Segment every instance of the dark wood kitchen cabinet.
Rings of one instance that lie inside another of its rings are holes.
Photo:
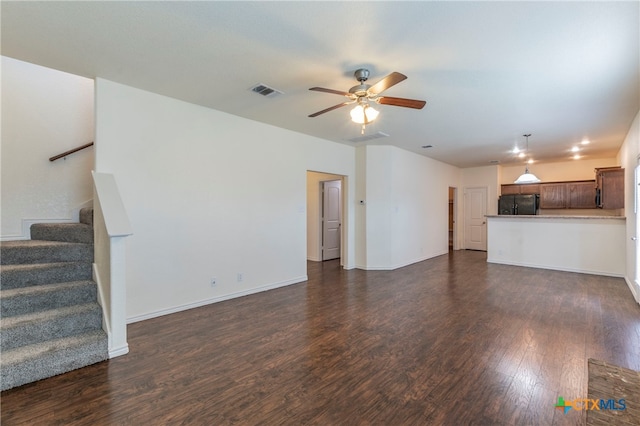
[[[567,185],[563,182],[558,183],[545,183],[540,185],[540,209],[559,209],[566,208],[567,203],[566,200],[567,198],[566,193]]]
[[[585,181],[583,182],[570,182],[567,184],[568,196],[568,208],[577,209],[596,209],[596,190],[595,181]]]
[[[600,168],[596,169],[596,191],[597,207],[604,209],[619,209],[624,208],[624,169],[619,167],[613,167],[609,168]]]
[[[596,192],[595,181],[591,180],[587,181],[575,181],[546,183],[540,184],[540,209],[591,209],[596,208]]]
[[[518,195],[525,195],[540,194],[540,184],[535,183],[533,184],[505,184],[501,185],[501,195],[509,195],[513,194]]]

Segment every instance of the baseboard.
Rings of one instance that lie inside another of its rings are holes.
[[[308,275],[298,277],[284,281],[258,287],[213,298],[207,299],[192,303],[185,304],[141,315],[139,315],[127,318],[127,324],[129,324],[145,320],[154,318],[179,312],[212,304],[257,293],[303,282],[308,280]]]
[[[633,296],[635,301],[639,304],[640,304],[640,283],[638,283],[638,281],[633,282],[631,281],[625,276],[625,280]]]
[[[128,343],[127,345],[117,348],[111,348],[108,353],[109,359],[124,355],[126,355],[129,351]]]
[[[487,263],[503,264],[508,265],[550,270],[554,270],[566,272],[570,272],[587,274],[620,278],[624,278],[624,273],[616,273],[605,271],[601,271],[584,269],[568,268],[545,265],[527,263],[525,262],[513,262],[501,260],[497,260],[489,257],[487,259]]]

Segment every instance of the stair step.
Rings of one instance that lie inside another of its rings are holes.
[[[31,240],[39,240],[82,243],[87,244],[92,244],[94,238],[93,227],[90,225],[82,223],[37,223],[30,226]]]
[[[0,316],[5,318],[29,314],[42,311],[67,307],[80,304],[94,303],[97,299],[97,288],[96,283],[90,280],[50,284],[13,289],[4,290],[0,290]]]
[[[94,210],[93,207],[89,207],[91,208],[84,208],[80,209],[79,214],[79,222],[85,224],[89,225],[93,227]]]
[[[92,266],[90,262],[57,262],[55,263],[46,263],[11,265],[0,265],[0,277],[1,275],[0,288],[1,290],[56,283],[86,280],[92,280]]]
[[[40,343],[7,350],[3,348],[2,357],[0,361],[0,378],[1,390],[5,390],[56,375],[60,374],[108,359],[108,338],[102,329],[75,336],[51,340]]]
[[[6,350],[59,338],[68,337],[99,329],[102,327],[102,315],[101,308],[96,302],[68,307],[20,315],[1,319],[0,338],[0,346],[4,352]]]
[[[26,264],[79,261],[93,262],[93,244],[88,244],[50,241],[32,240],[19,240],[17,241],[5,241],[0,244],[0,263],[4,265],[17,264]]]

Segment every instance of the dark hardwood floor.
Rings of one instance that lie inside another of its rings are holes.
[[[442,424],[519,425],[584,424],[586,413],[573,410],[566,414],[553,408],[559,395],[569,399],[587,397],[587,360],[591,357],[640,371],[640,307],[635,303],[623,279],[492,264],[487,264],[485,252],[458,251],[394,271],[341,271],[337,261],[309,263],[308,282],[129,325],[129,355],[1,393],[1,425],[217,425],[228,424],[301,425],[438,425]]]

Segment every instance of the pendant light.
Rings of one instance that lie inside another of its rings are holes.
[[[526,163],[525,169],[525,173],[520,176],[514,183],[518,184],[537,183],[542,181],[533,174],[529,172],[528,167],[528,163]],[[528,156],[528,138],[531,134],[522,135],[526,138],[526,144],[525,155]]]

